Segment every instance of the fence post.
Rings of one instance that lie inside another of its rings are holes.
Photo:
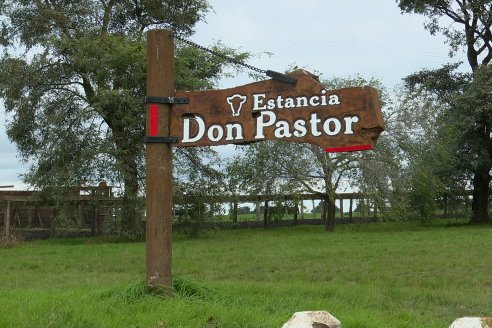
[[[6,212],[5,211],[4,222],[4,236],[7,238],[11,237],[10,236],[10,220],[11,202],[9,201],[7,201]]]
[[[360,209],[361,217],[364,218],[365,214],[365,204],[363,196],[361,196],[360,201]]]
[[[232,215],[233,227],[235,228],[237,227],[238,217],[238,202],[236,201],[234,201],[233,206],[233,211]]]
[[[263,215],[264,223],[264,227],[268,227],[268,200],[266,199],[264,203],[264,211]]]
[[[294,225],[297,225],[298,223],[298,214],[299,210],[297,209],[299,209],[298,205],[299,207],[299,203],[300,202],[296,201],[294,203]]]
[[[339,198],[339,202],[340,206],[339,205],[341,218],[345,217],[344,216],[344,211],[343,200],[344,200],[343,198]]]
[[[353,195],[350,196],[349,211],[349,219],[352,220],[353,214]]]
[[[32,209],[33,209],[30,205],[27,209],[28,220],[28,224],[27,227],[30,228],[32,227],[33,216]]]

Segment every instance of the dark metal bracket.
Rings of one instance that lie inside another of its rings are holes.
[[[179,141],[180,140],[176,137],[168,136],[170,137],[160,136],[146,136],[143,138],[143,142],[146,143],[178,143]]]
[[[277,72],[269,70],[267,70],[265,74],[273,79],[286,83],[290,84],[294,86],[295,86],[297,82],[297,79],[292,78],[284,74]]]
[[[189,98],[185,97],[164,97],[152,96],[148,96],[146,97],[145,98],[145,103],[147,104],[151,103],[164,104],[189,104]]]

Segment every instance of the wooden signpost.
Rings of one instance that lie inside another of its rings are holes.
[[[372,149],[379,135],[385,129],[376,89],[369,87],[328,90],[310,73],[300,70],[284,75],[273,72],[271,79],[229,89],[188,92],[174,90],[174,47],[172,30],[150,30],[147,36],[147,108],[146,131],[146,193],[147,283],[149,287],[160,288],[167,293],[172,292],[172,145],[179,147],[209,146],[231,144],[244,144],[268,140],[279,140],[315,144],[330,152],[366,150]]]
[[[172,105],[162,101],[147,104],[147,110],[146,133],[147,137],[146,154],[146,261],[147,283],[149,287],[163,288],[165,293],[171,294],[172,282],[172,203],[173,188],[172,173],[172,152],[171,143],[161,139],[169,136],[170,128],[170,120]],[[154,30],[147,33],[147,95],[155,97],[168,97],[174,95],[174,44],[171,31],[165,30]]]

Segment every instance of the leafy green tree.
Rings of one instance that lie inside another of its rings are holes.
[[[440,136],[438,127],[445,111],[445,106],[436,96],[426,91],[414,91],[401,87],[394,91],[394,98],[385,112],[386,132],[378,139],[377,150],[370,156],[368,161],[364,160],[362,164],[363,181],[379,191],[378,195],[380,200],[389,201],[390,207],[384,214],[387,219],[400,218],[417,218],[424,222],[433,217],[435,209],[436,199],[441,196],[445,188],[454,189],[454,181],[443,173],[450,171],[454,163],[451,159],[450,150],[451,140]]]
[[[243,180],[245,185],[267,194],[280,194],[284,192],[291,194],[305,192],[316,194],[323,198],[327,205],[323,214],[327,231],[333,231],[335,227],[335,194],[340,186],[342,179],[350,179],[356,176],[363,153],[347,153],[329,154],[319,147],[307,144],[273,141],[271,142],[261,142],[250,145],[241,157],[237,159],[235,163],[241,163],[243,170]],[[357,75],[349,78],[338,78],[322,81],[327,89],[336,89],[344,87],[370,85],[382,90],[381,83],[375,79],[367,80]],[[386,100],[383,92],[382,103]]]
[[[488,99],[489,83],[483,76],[487,76],[492,58],[492,3],[487,0],[446,0],[442,1],[430,0],[401,0],[396,1],[403,12],[426,15],[429,19],[425,26],[432,34],[440,32],[447,38],[451,56],[464,47],[467,55],[467,60],[473,74],[455,73],[456,66],[446,65],[441,69],[434,71],[424,70],[407,78],[407,83],[410,88],[416,88],[433,92],[447,107],[447,121],[443,121],[443,131],[451,129],[459,147],[454,147],[455,151],[454,156],[461,161],[462,165],[457,167],[459,173],[465,163],[465,171],[469,173],[473,186],[472,222],[478,223],[491,221],[488,212],[488,202],[490,194],[490,189],[492,162],[491,112],[490,105],[481,101]],[[449,25],[443,22],[443,18],[451,20],[453,24]]]
[[[0,0],[0,11],[2,26],[1,40],[5,50],[0,58],[0,96],[12,118],[7,128],[8,137],[16,143],[21,159],[30,164],[30,168],[24,179],[33,186],[64,196],[68,187],[96,183],[102,180],[123,184],[122,220],[124,231],[133,232],[136,228],[135,206],[143,184],[144,147],[141,141],[144,134],[144,103],[146,76],[145,31],[151,28],[171,28],[176,34],[186,37],[193,33],[195,24],[211,9],[205,0],[140,0],[136,1],[56,0],[50,1]],[[224,71],[224,61],[176,41],[176,88],[181,89],[210,89]],[[202,152],[183,151],[176,155],[198,158]],[[234,55],[231,50],[219,45],[216,50]],[[245,53],[235,57],[240,60],[245,58]]]
[[[217,204],[205,201],[207,198],[221,195],[223,191],[224,174],[219,169],[220,162],[218,154],[211,148],[206,147],[202,148],[183,149],[181,148],[176,149],[176,153],[181,155],[176,156],[174,180],[175,186],[174,191],[175,195],[174,216],[175,222],[178,223],[181,231],[191,236],[194,236],[206,229],[210,227],[217,212],[219,212],[221,204]],[[206,159],[207,163],[202,160]]]
[[[265,141],[246,146],[237,146],[238,153],[235,157],[228,161],[226,169],[226,192],[234,196],[242,194],[254,195],[275,196],[285,194],[295,194],[300,192],[300,185],[293,180],[288,178],[282,168],[276,161],[283,156],[277,152],[283,151],[276,142],[269,141]],[[268,225],[269,219],[274,213],[274,209],[265,206],[263,214],[265,228]],[[283,204],[279,200],[275,206],[279,207]],[[258,202],[255,206],[261,206]],[[277,218],[282,216],[277,215]]]
[[[456,95],[451,99],[452,104],[449,117],[449,124],[456,137],[456,156],[462,161],[458,161],[458,173],[469,175],[473,185],[472,222],[477,223],[490,222],[489,209],[490,185],[492,178],[492,64],[477,68],[473,74],[473,81],[466,85],[463,92]]]
[[[492,59],[492,35],[491,31],[492,19],[492,3],[488,0],[396,0],[402,12],[420,14],[428,17],[425,27],[433,35],[437,33],[441,33],[445,36],[450,47],[450,54],[453,55],[463,48],[465,49],[469,65],[473,70],[477,69],[480,65],[487,65]],[[454,24],[448,24],[443,22],[442,18],[450,19]]]

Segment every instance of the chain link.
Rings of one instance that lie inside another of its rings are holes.
[[[194,42],[184,38],[176,34],[173,34],[173,37],[189,45],[199,49],[207,52],[213,55],[221,58],[228,62],[232,63],[236,65],[242,66],[248,69],[262,74],[266,74],[267,72],[268,71],[253,66],[245,63],[242,61],[233,58],[220,52],[211,49],[198,44]]]

